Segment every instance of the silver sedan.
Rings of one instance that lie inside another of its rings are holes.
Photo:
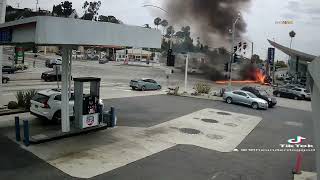
[[[260,109],[258,108],[264,109],[268,109],[268,102],[264,100],[259,98],[255,95],[246,91],[237,90],[233,91],[229,91],[224,93],[223,98],[228,104],[235,103],[237,103],[251,106],[254,109]]]

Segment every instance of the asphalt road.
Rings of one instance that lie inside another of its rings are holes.
[[[188,179],[209,180],[252,180],[289,179],[293,177],[291,171],[294,166],[296,152],[242,152],[222,153],[194,146],[186,145],[178,145],[171,148],[112,171],[93,178],[91,179],[104,179],[121,180],[125,179],[136,180],[145,179],[164,180]],[[174,118],[182,116],[204,108],[212,108],[252,115],[259,116],[263,118],[260,123],[244,140],[237,148],[239,149],[250,148],[280,148],[279,144],[286,144],[287,140],[299,135],[308,138],[303,142],[306,144],[313,144],[313,125],[310,112],[300,110],[277,107],[266,111],[262,110],[257,111],[250,108],[236,105],[229,105],[223,102],[172,96],[161,95],[157,96],[148,96],[106,100],[105,104],[111,104],[115,106],[117,111],[119,126],[144,127],[148,127],[168,121]],[[0,179],[36,179],[72,179],[36,157],[30,153],[25,151],[12,142],[3,137],[1,138],[0,159]],[[315,153],[306,151],[303,155],[303,170],[310,171],[315,171]]]

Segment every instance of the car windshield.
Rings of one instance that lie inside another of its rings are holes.
[[[257,98],[257,96],[252,93],[248,92],[247,91],[248,96],[252,98]]]

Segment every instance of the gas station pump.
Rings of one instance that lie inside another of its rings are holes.
[[[98,126],[100,124],[101,120],[102,108],[100,104],[99,105],[100,91],[100,85],[101,79],[99,78],[89,77],[85,77],[83,78],[74,78],[74,94],[75,98],[74,103],[75,125],[75,128],[82,129]],[[84,83],[86,83],[89,82],[90,84],[90,93],[88,94],[84,94],[83,91],[83,87]]]

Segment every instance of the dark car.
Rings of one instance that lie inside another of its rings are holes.
[[[99,59],[99,64],[105,64],[109,62],[109,59]]]
[[[269,96],[267,92],[265,91],[260,91],[257,89],[253,87],[243,87],[241,90],[245,91],[250,92],[255,95],[259,98],[260,98],[268,102],[268,104],[269,108],[274,107],[277,103],[277,102],[276,98]]]
[[[49,71],[42,73],[41,78],[42,79],[45,81],[61,81],[61,71],[51,70],[53,71]]]
[[[2,68],[2,72],[5,72],[9,74],[14,74],[16,72],[16,68],[12,66],[3,66]]]
[[[8,82],[10,79],[8,77],[2,76],[2,83],[4,84],[8,83]]]
[[[279,88],[273,91],[273,94],[278,97],[290,98],[291,99],[300,100],[304,98],[300,95],[301,94],[296,93],[291,89],[283,87],[281,88]]]

